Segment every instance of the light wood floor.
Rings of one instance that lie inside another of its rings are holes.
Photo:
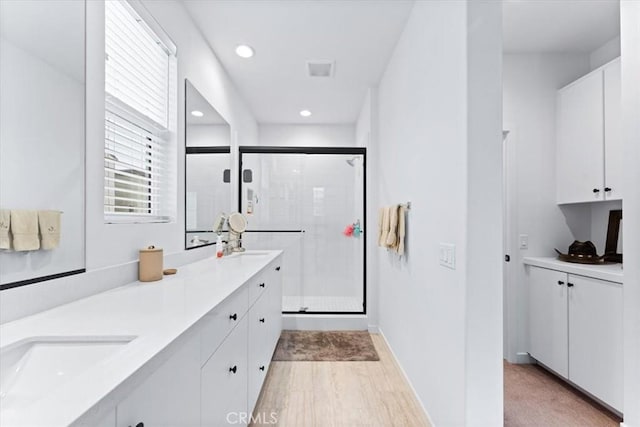
[[[430,427],[429,423],[381,336],[372,333],[373,341],[381,360],[376,362],[272,362],[267,378],[253,415],[267,422],[255,422],[252,426],[332,427],[342,427],[371,426],[382,427],[391,426]],[[270,413],[274,413],[277,423],[270,423]]]

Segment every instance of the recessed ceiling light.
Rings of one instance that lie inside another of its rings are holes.
[[[312,115],[311,111],[307,110],[301,110],[299,114],[303,117],[308,117]]]
[[[254,52],[253,48],[247,45],[238,45],[235,50],[237,55],[243,58],[249,58],[253,56]]]
[[[191,115],[195,117],[203,117],[204,115],[204,113],[198,110],[193,110],[192,112],[191,110]]]

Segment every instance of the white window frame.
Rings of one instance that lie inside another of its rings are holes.
[[[168,64],[167,113],[166,128],[143,113],[128,105],[105,91],[105,129],[107,124],[107,116],[112,114],[123,120],[130,122],[161,139],[166,143],[162,151],[166,163],[165,167],[161,170],[163,175],[161,185],[160,207],[153,212],[136,214],[132,213],[120,213],[108,212],[107,201],[109,196],[107,186],[109,178],[107,176],[107,135],[105,130],[105,177],[103,181],[104,201],[104,220],[107,224],[162,223],[174,222],[176,218],[177,182],[177,50],[175,45],[157,22],[138,0],[119,0],[129,6],[149,32],[168,54]],[[110,181],[111,186],[115,186],[114,181]],[[155,179],[151,175],[150,180]],[[150,203],[154,202],[151,197]]]

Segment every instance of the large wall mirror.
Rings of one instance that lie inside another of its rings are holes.
[[[25,1],[19,0],[1,0],[0,6],[0,248],[0,290],[82,272],[85,265],[84,209],[85,95],[85,2],[72,0]],[[48,225],[43,228],[43,219]]]
[[[216,243],[216,236],[213,230],[215,218],[222,212],[229,213],[231,206],[231,158],[230,154],[231,136],[230,126],[215,109],[206,100],[189,81],[185,79],[185,124],[186,159],[185,224],[185,244],[186,250]]]

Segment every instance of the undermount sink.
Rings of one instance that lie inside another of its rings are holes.
[[[27,339],[0,349],[0,403],[3,411],[22,407],[29,404],[51,392],[52,390],[69,381],[86,370],[112,355],[132,341],[136,337],[121,337],[102,336],[98,337],[35,337]]]

